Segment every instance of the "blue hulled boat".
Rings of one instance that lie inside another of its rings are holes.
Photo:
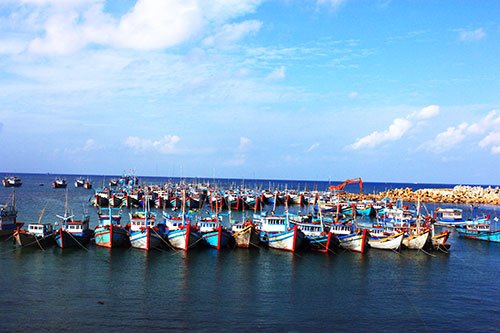
[[[490,220],[490,215],[470,221],[468,221],[464,224],[456,227],[457,232],[458,232],[460,237],[485,241],[496,242],[500,242],[500,228],[492,229],[492,224]]]
[[[163,247],[164,243],[163,236],[165,232],[165,229],[163,224],[156,226],[156,215],[152,212],[146,210],[140,212],[130,213],[130,217],[129,238],[131,246],[138,249],[149,250]]]
[[[288,220],[288,213],[286,216],[282,215],[269,215],[262,216],[254,215],[254,220],[260,220],[261,226],[261,242],[272,248],[293,252],[294,252],[301,246],[305,236],[303,232],[299,229],[297,225],[291,226]]]
[[[126,247],[130,245],[129,241],[128,232],[120,225],[121,217],[121,210],[117,208],[113,208],[109,207],[108,209],[98,211],[98,224],[94,231],[94,236],[96,245],[109,248],[118,247]]]
[[[212,217],[202,218],[197,222],[197,226],[206,245],[219,250],[223,247],[227,246],[232,237],[231,233],[226,228],[222,226],[220,218],[221,217],[215,216]]]
[[[94,233],[89,227],[89,223],[90,217],[85,214],[82,220],[74,220],[73,216],[69,216],[66,214],[63,216],[58,216],[61,220],[61,225],[59,229],[55,232],[54,236],[56,243],[60,248],[64,248],[79,247],[87,245],[90,241]]]

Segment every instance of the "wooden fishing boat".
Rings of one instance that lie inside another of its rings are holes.
[[[12,236],[15,230],[20,229],[23,225],[23,223],[17,221],[17,211],[15,205],[15,195],[13,192],[11,202],[0,206],[0,237],[8,237]]]
[[[433,217],[435,221],[435,226],[444,226],[448,227],[459,226],[467,221],[463,218],[463,210],[456,208],[438,208],[434,212]]]
[[[106,211],[102,210],[98,211],[98,224],[94,230],[94,237],[96,245],[98,246],[110,248],[119,247],[128,247],[130,244],[127,231],[120,225],[122,211],[117,208],[113,208],[109,207]]]
[[[246,221],[232,224],[231,229],[234,240],[237,247],[247,248],[252,247],[258,247],[260,240],[260,233],[257,229],[255,225],[250,219]]]
[[[434,231],[434,226],[432,226],[431,229],[431,238],[432,248],[435,250],[445,250],[445,251],[449,250],[450,246],[451,245],[447,243],[447,241],[451,232],[449,230],[445,230],[441,232],[436,234]]]
[[[368,243],[372,248],[387,250],[391,250],[398,251],[401,247],[404,236],[404,232],[398,232],[400,233],[395,233],[391,235],[385,236],[379,237],[381,236],[376,236],[370,232]]]
[[[260,218],[261,226],[261,242],[271,248],[293,252],[297,251],[303,243],[305,236],[303,232],[299,229],[297,225],[291,226],[287,216],[279,215],[266,215]]]
[[[222,226],[220,218],[216,214],[215,216],[204,218],[200,218],[197,223],[197,227],[199,230],[203,239],[208,246],[219,250],[223,247],[227,246],[232,238],[231,234],[226,228]]]
[[[74,220],[72,216],[67,216],[65,213],[65,216],[58,216],[61,220],[61,227],[55,232],[54,237],[57,245],[61,248],[66,248],[79,247],[87,245],[91,242],[90,241],[94,234],[93,230],[89,228],[90,217],[86,215],[80,220]]]
[[[54,233],[52,224],[48,223],[43,224],[41,223],[36,223],[32,224],[28,224],[28,230],[21,229],[17,229],[14,233],[14,237],[16,245],[23,247],[38,247],[43,249],[54,244]]]
[[[130,213],[129,239],[132,247],[145,250],[158,249],[165,245],[163,238],[164,232],[164,225],[161,225],[161,230],[156,224],[156,215],[146,209],[145,211]]]
[[[366,248],[367,240],[367,233],[366,228],[362,230],[356,230],[348,234],[344,234],[338,235],[339,242],[341,247],[350,251],[364,253]]]
[[[490,217],[486,216],[487,217],[478,218],[474,220],[469,221],[462,225],[456,227],[456,231],[457,231],[460,237],[471,239],[493,242],[500,242],[500,229],[496,228],[492,228]]]
[[[414,250],[422,250],[426,246],[427,246],[430,239],[430,228],[420,228],[413,229],[407,229],[407,230],[403,239],[403,244],[406,248]]]
[[[306,215],[301,216],[289,217],[291,225],[297,225],[300,230],[304,233],[305,237],[305,242],[307,249],[318,252],[326,253],[330,251],[334,248],[339,246],[339,241],[337,237],[334,233],[327,231],[323,222],[321,218],[317,219],[313,219],[312,216]]]

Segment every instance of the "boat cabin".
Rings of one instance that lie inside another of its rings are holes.
[[[66,226],[64,228],[65,231],[69,233],[75,234],[79,234],[83,232],[88,229],[89,229],[89,217],[87,216],[81,221],[70,221],[66,222]]]
[[[53,228],[52,224],[47,223],[43,224],[40,224],[36,223],[38,224],[30,224],[29,223],[27,232],[30,234],[37,236],[42,236],[42,237],[52,233],[53,232]]]
[[[218,228],[220,222],[221,222],[220,218],[203,218],[198,221],[197,225],[201,233],[214,231],[217,227]]]
[[[451,208],[447,208],[443,209],[441,208],[436,210],[435,215],[435,219],[439,221],[448,222],[464,221],[463,220],[463,213],[462,209]]]
[[[340,224],[331,224],[330,227],[330,232],[337,235],[348,235],[353,233],[352,228],[350,225]]]

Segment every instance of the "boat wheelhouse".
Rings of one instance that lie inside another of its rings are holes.
[[[466,222],[463,217],[463,210],[456,208],[437,208],[434,212],[435,225],[442,226],[451,226],[460,225]]]

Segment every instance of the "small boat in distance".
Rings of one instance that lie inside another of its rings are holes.
[[[7,177],[4,177],[2,181],[3,186],[6,187],[20,187],[22,184],[22,182],[20,178],[16,176],[11,176]]]
[[[54,188],[65,188],[67,187],[67,183],[66,179],[60,178],[58,177],[53,181],[52,186]]]

